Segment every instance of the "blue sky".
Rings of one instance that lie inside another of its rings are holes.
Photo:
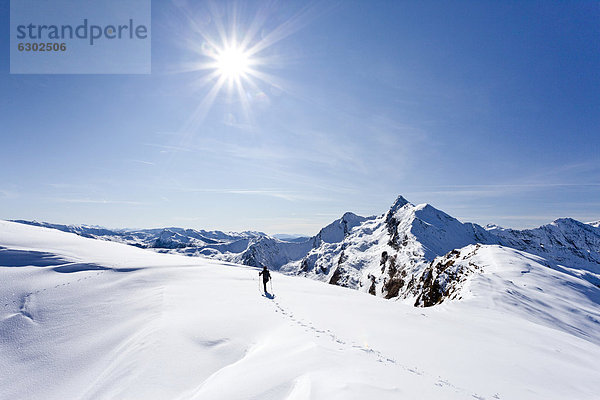
[[[152,2],[152,75],[9,75],[9,2],[1,4],[0,83],[0,218],[95,224],[113,227],[179,226],[197,228],[315,234],[318,229],[347,211],[368,215],[383,213],[400,193],[413,203],[427,202],[463,220],[514,227],[534,227],[565,215],[586,221],[600,219],[600,7],[598,2],[503,1],[443,2],[361,1],[208,3],[176,0]],[[256,69],[266,78],[245,82],[243,97],[225,87],[211,101],[207,100],[214,82],[202,83],[210,71],[191,68],[207,58],[198,52],[205,37],[218,37],[215,23],[219,21],[242,39],[254,22],[259,28],[252,42],[267,44],[256,56]]]

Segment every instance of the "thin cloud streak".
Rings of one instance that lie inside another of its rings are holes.
[[[0,198],[9,199],[13,199],[19,197],[18,192],[9,190],[0,190]]]
[[[526,187],[549,187],[572,186],[585,186],[600,187],[600,183],[533,183],[529,184],[486,184],[464,185],[443,185],[435,186],[433,187],[446,188],[495,188]]]
[[[164,152],[190,152],[194,151],[192,149],[188,147],[178,146],[167,145],[151,143],[145,143],[142,145],[158,148],[162,150]]]
[[[290,191],[285,191],[270,189],[217,189],[195,188],[187,188],[183,187],[178,190],[185,192],[213,193],[220,194],[254,195],[273,197],[283,199],[289,201],[322,201],[326,200],[325,198],[310,196]]]
[[[105,204],[128,205],[143,205],[147,203],[133,201],[112,200],[100,199],[78,198],[51,198],[47,200],[55,202],[63,203],[86,204]]]
[[[59,182],[60,183],[48,183],[44,184],[54,189],[65,190],[80,190],[84,189],[89,190],[93,190],[98,189],[98,185],[88,184],[63,183]]]
[[[156,165],[155,163],[147,161],[134,159],[133,160],[129,160],[129,161],[140,164],[153,166]]]
[[[529,192],[548,189],[565,188],[600,188],[600,183],[536,183],[532,184],[500,184],[478,185],[448,185],[436,186],[434,187],[442,190],[413,191],[407,190],[406,192],[408,196],[434,196],[438,195],[451,196],[477,196],[481,197],[498,196],[505,196],[509,193],[513,194],[525,192]]]

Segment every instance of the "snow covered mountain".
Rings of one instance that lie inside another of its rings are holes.
[[[65,232],[74,233],[84,237],[113,241],[133,245],[137,247],[155,249],[177,249],[181,252],[195,253],[199,250],[206,248],[229,249],[228,245],[235,250],[239,248],[239,242],[245,243],[244,249],[251,239],[267,236],[263,233],[254,231],[234,232],[211,231],[179,228],[175,227],[152,229],[109,229],[97,226],[83,225],[64,225],[33,221],[15,220],[11,222],[56,229]]]
[[[273,273],[275,296],[264,297],[259,293],[256,268],[175,254],[161,254],[118,243],[90,239],[46,228],[0,221],[0,398],[25,400],[86,399],[262,399],[266,400],[341,399],[563,399],[596,400],[600,352],[600,289],[538,256],[499,245],[470,245],[435,260],[424,280],[421,301],[435,301],[437,287],[455,300],[424,309],[304,278]],[[390,215],[399,222],[432,215],[429,209],[407,204],[393,206]],[[367,219],[350,229],[342,242],[368,227],[388,229],[384,218]],[[484,234],[476,228],[451,223],[458,233]],[[340,239],[327,229],[321,240]],[[344,232],[342,220],[330,231]]]
[[[400,195],[386,214],[366,219],[347,231],[341,240],[331,243],[322,243],[311,250],[308,255],[301,260],[284,267],[285,271],[297,273],[342,286],[354,288],[387,298],[414,295],[414,282],[434,258],[445,254],[451,250],[475,243],[498,243],[497,238],[478,225],[468,223],[464,224],[427,204],[414,206]]]
[[[260,232],[252,231],[234,232],[210,231],[178,228],[144,229],[139,230],[129,229],[123,229],[113,230],[95,226],[83,225],[64,225],[33,221],[16,220],[12,222],[55,229],[65,232],[74,233],[84,237],[114,241],[162,252],[178,253],[193,256],[203,255],[208,257],[260,267],[265,266],[276,269],[292,261],[300,259],[306,255],[310,249],[318,246],[322,243],[331,243],[341,241],[353,227],[368,219],[351,213],[348,213],[324,228],[315,237],[306,237],[279,235],[272,237]]]
[[[418,305],[427,306],[436,303],[424,300],[429,281],[435,260],[470,245],[501,245],[542,257],[550,264],[555,265],[596,285],[600,284],[600,228],[571,219],[560,219],[536,229],[518,230],[489,226],[485,228],[473,223],[463,223],[428,204],[413,205],[400,195],[386,213],[378,216],[362,217],[349,212],[322,229],[314,237],[286,241],[257,232],[228,233],[177,228],[146,230],[124,230],[112,231],[97,227],[63,226],[17,221],[24,223],[50,227],[88,237],[101,238],[153,249],[160,252],[168,252],[196,256],[201,255],[225,261],[260,267],[265,266],[292,275],[299,275],[341,286],[357,289],[384,298],[400,298]]]
[[[283,242],[280,240],[268,237],[264,237],[253,240],[243,252],[237,255],[232,255],[226,254],[220,258],[230,261],[241,263],[246,265],[259,267],[266,266],[272,269],[283,269],[289,273],[295,273],[294,267],[288,265],[295,261],[300,260],[308,254],[311,250],[324,245],[339,243],[349,234],[352,229],[369,219],[349,212],[320,230],[318,234],[301,242]]]
[[[255,258],[248,264],[279,267],[283,272],[300,275],[342,286],[357,289],[387,298],[400,297],[421,306],[433,305],[428,301],[423,301],[423,290],[427,289],[428,277],[437,258],[470,245],[502,245],[543,257],[548,265],[553,264],[572,275],[578,276],[594,284],[600,284],[600,229],[571,219],[560,219],[539,228],[521,231],[494,227],[484,228],[476,224],[463,223],[428,204],[414,205],[400,196],[386,213],[376,217],[362,218],[349,213],[331,225],[337,226],[336,235],[330,240],[318,240],[319,234],[313,240],[307,254],[300,259],[281,265],[281,261],[273,265],[265,255],[257,262]],[[342,229],[339,224],[346,218],[352,221]],[[260,247],[260,242],[254,245]]]
[[[600,284],[600,229],[570,218],[560,218],[549,224],[533,229],[521,230],[505,229],[497,227],[488,230],[499,238],[504,245],[543,257],[571,270],[593,283]]]

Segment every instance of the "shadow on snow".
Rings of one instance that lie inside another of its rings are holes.
[[[0,267],[24,267],[28,266],[41,267],[53,267],[52,270],[61,273],[71,273],[85,271],[90,271],[109,270],[117,272],[129,272],[137,270],[139,268],[112,268],[90,263],[81,263],[71,262],[61,258],[51,253],[38,251],[13,250],[0,247]]]

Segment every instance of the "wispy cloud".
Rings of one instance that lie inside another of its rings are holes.
[[[145,146],[148,146],[158,148],[162,153],[183,152],[191,152],[195,150],[189,147],[179,146],[167,145],[152,143],[144,143]]]
[[[274,197],[283,199],[289,201],[294,201],[299,200],[299,197],[295,194],[289,192],[285,192],[269,190],[231,190],[223,192],[225,193],[237,194],[246,195],[258,195]]]
[[[426,186],[420,187],[427,190],[406,190],[407,196],[436,196],[441,195],[445,196],[466,197],[481,197],[504,196],[512,194],[562,188],[582,188],[593,189],[600,188],[600,183],[528,183],[524,184],[495,184],[473,185],[456,185]]]
[[[574,186],[593,186],[600,186],[600,182],[596,183],[595,182],[587,183],[562,183],[534,183],[512,184],[494,184],[472,185],[440,185],[435,187],[444,188],[450,188],[454,189],[467,188],[495,188],[526,187],[524,188],[533,187],[538,187],[542,188],[549,187]]]
[[[341,216],[337,216],[333,218],[329,217],[298,217],[276,218],[247,218],[251,226],[261,225],[260,230],[271,234],[280,233],[298,233],[308,235],[313,235],[319,232],[319,230]]]
[[[224,194],[247,195],[252,195],[273,197],[283,199],[289,201],[314,200],[326,200],[320,197],[319,197],[291,191],[272,189],[221,189],[199,188],[194,188],[184,187],[179,190],[186,192],[194,192],[213,193]]]
[[[9,199],[13,199],[18,197],[18,192],[11,190],[0,189],[0,198]]]
[[[97,185],[87,184],[68,183],[62,182],[56,182],[54,183],[46,183],[46,185],[54,189],[63,190],[82,190],[97,189]]]
[[[156,165],[155,163],[147,161],[135,159],[131,159],[133,160],[128,160],[135,163],[146,165],[150,165],[152,166]]]
[[[134,201],[117,200],[101,199],[79,198],[51,198],[48,200],[61,203],[89,204],[109,204],[132,205],[142,205],[146,203]]]
[[[181,136],[181,132],[175,131],[157,131],[153,133],[158,136],[170,136],[168,137],[177,136]]]

